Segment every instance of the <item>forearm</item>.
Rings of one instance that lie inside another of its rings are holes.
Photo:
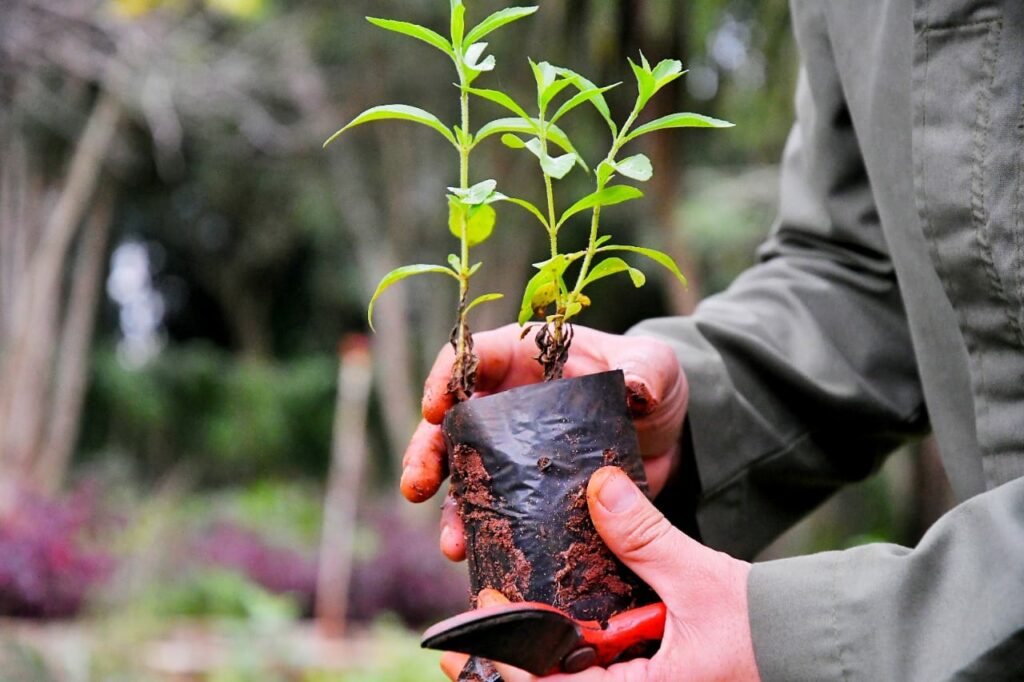
[[[755,565],[749,578],[748,595],[754,645],[763,681],[799,682],[803,680],[899,680],[909,682],[955,679],[986,680],[1018,679],[1024,664],[1024,530],[1024,480],[1017,480],[959,505],[936,523],[915,549],[879,544]]]

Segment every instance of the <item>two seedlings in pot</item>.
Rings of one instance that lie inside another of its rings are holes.
[[[478,305],[502,298],[501,294],[486,294],[470,299],[470,282],[482,264],[471,264],[470,250],[490,238],[498,217],[493,205],[505,201],[526,210],[546,230],[551,257],[535,265],[537,271],[526,285],[518,320],[521,327],[535,317],[543,320],[536,337],[546,381],[561,378],[572,340],[571,322],[592,303],[585,291],[594,281],[625,272],[637,288],[645,285],[645,275],[614,253],[635,252],[667,268],[685,285],[686,280],[670,256],[654,249],[610,243],[599,231],[603,208],[641,198],[641,190],[615,181],[620,177],[640,183],[650,180],[654,172],[650,161],[643,153],[620,158],[624,146],[645,135],[665,129],[693,127],[722,128],[732,124],[699,114],[675,113],[638,126],[637,121],[654,94],[684,74],[681,62],[667,59],[653,66],[642,56],[639,64],[629,60],[638,86],[635,104],[621,127],[613,119],[604,93],[618,85],[599,87],[578,73],[546,63],[529,61],[536,84],[536,102],[531,112],[500,90],[475,87],[476,80],[497,66],[494,55],[485,55],[488,45],[483,39],[494,31],[536,12],[538,7],[513,7],[498,11],[467,31],[464,1],[452,0],[449,38],[425,27],[402,21],[368,18],[373,25],[420,40],[444,53],[455,63],[461,120],[451,128],[426,110],[406,105],[383,105],[366,110],[325,142],[325,146],[351,128],[371,121],[394,119],[411,121],[433,128],[453,146],[459,157],[459,186],[448,187],[449,230],[459,241],[459,253],[448,256],[448,265],[415,264],[397,268],[383,277],[369,304],[368,317],[372,328],[373,305],[388,287],[411,276],[432,273],[453,277],[459,288],[456,320],[450,339],[456,355],[448,390],[461,402],[473,393],[477,363],[467,314]],[[479,144],[496,135],[511,149],[528,151],[536,157],[545,192],[544,206],[500,193],[496,179],[471,184],[470,157]],[[593,107],[609,127],[611,140],[608,152],[593,171],[594,191],[560,210],[553,187],[576,167],[591,172],[559,122],[583,104]],[[589,238],[584,250],[562,253],[558,235],[572,217],[590,212]],[[512,115],[490,121],[473,132],[469,115],[474,98],[489,100]],[[574,279],[567,272],[578,263]]]

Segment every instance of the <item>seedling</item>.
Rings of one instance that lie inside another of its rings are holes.
[[[448,389],[461,402],[473,394],[477,363],[467,314],[477,306],[503,297],[495,292],[470,299],[470,282],[482,264],[470,261],[471,250],[492,236],[498,218],[493,204],[506,201],[527,210],[546,229],[551,257],[535,265],[537,272],[526,284],[518,320],[523,326],[536,316],[543,320],[536,339],[546,380],[561,378],[572,340],[572,320],[593,303],[585,292],[592,283],[614,274],[627,273],[637,288],[646,282],[644,273],[613,253],[635,252],[665,267],[685,286],[686,280],[673,260],[665,253],[644,247],[607,243],[610,237],[599,233],[603,208],[641,198],[644,194],[634,186],[612,183],[619,176],[641,183],[651,179],[654,167],[643,153],[619,159],[624,146],[648,133],[671,128],[698,127],[730,127],[729,123],[698,114],[676,113],[637,127],[638,119],[654,94],[684,74],[681,62],[667,59],[652,67],[641,54],[640,64],[630,62],[637,81],[637,96],[633,109],[621,126],[616,124],[603,93],[617,86],[599,87],[578,73],[543,62],[529,62],[536,82],[536,113],[530,113],[504,91],[474,87],[478,78],[496,68],[496,57],[486,54],[488,44],[482,40],[496,30],[535,13],[538,7],[513,7],[498,11],[467,32],[463,0],[450,0],[450,37],[419,25],[387,19],[367,18],[375,26],[420,40],[448,55],[455,66],[461,121],[450,127],[428,111],[408,105],[381,105],[365,111],[325,142],[325,146],[349,129],[373,121],[389,119],[407,120],[430,127],[442,135],[459,154],[459,185],[448,188],[448,229],[459,241],[459,252],[449,255],[447,265],[419,264],[396,268],[382,279],[371,299],[367,313],[371,328],[374,304],[388,287],[411,276],[440,273],[456,280],[459,290],[456,320],[450,337],[456,356]],[[501,194],[494,178],[471,184],[471,154],[481,142],[498,135],[506,146],[531,152],[538,161],[547,201],[543,209],[528,201]],[[559,122],[582,104],[590,104],[608,125],[611,135],[610,149],[593,171],[595,190],[559,212],[553,184],[577,168],[591,172]],[[557,237],[572,217],[588,212],[591,219],[586,249],[562,254]],[[506,109],[513,116],[491,120],[472,133],[470,114],[472,97],[483,98]],[[566,273],[578,263],[574,282]]]

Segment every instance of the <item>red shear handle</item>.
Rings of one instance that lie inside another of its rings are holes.
[[[664,634],[667,612],[665,603],[657,603],[621,613],[612,617],[605,629],[592,629],[588,627],[581,628],[584,640],[596,649],[598,664],[605,667],[613,663],[627,649],[646,641],[660,641]]]

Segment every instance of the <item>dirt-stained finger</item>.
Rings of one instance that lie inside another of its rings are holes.
[[[638,337],[619,338],[617,342],[609,345],[604,358],[611,369],[620,369],[624,372],[627,389],[627,397],[630,409],[634,416],[641,417],[654,413],[669,399],[681,375],[679,362],[670,346],[657,340]]]
[[[447,455],[440,428],[424,420],[419,424],[410,441],[403,458],[403,469],[400,486],[403,495],[411,502],[420,503],[430,498],[436,493],[447,474]]]
[[[423,418],[432,424],[440,424],[446,411],[454,405],[455,399],[448,389],[451,372],[454,361],[454,352],[450,345],[445,345],[438,354],[425,382],[421,406]]]

